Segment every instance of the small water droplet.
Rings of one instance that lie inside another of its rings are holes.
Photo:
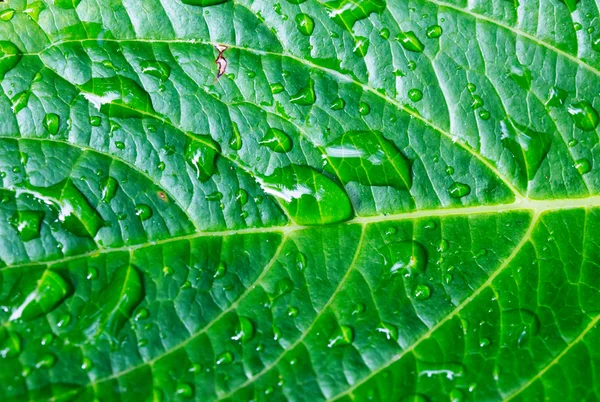
[[[299,312],[299,310],[295,307],[292,306],[288,308],[286,313],[289,317],[294,318],[298,316]]]
[[[41,368],[45,368],[47,369],[53,367],[56,362],[56,358],[54,355],[50,354],[45,354],[47,355],[44,355],[36,362],[35,367],[39,369]]]
[[[88,358],[84,358],[82,361],[81,367],[82,369],[87,371],[92,369],[93,367],[93,362]]]
[[[239,325],[236,331],[234,336],[232,336],[232,340],[240,341],[244,344],[248,342],[254,337],[255,331],[254,325],[252,321],[247,317],[239,316]]]
[[[579,159],[575,161],[575,167],[581,175],[589,173],[592,169],[592,167],[588,159]]]
[[[354,332],[352,328],[345,325],[341,325],[331,336],[328,341],[328,348],[336,347],[344,345],[348,345],[352,343],[354,339]]]
[[[367,116],[370,112],[371,110],[370,105],[364,102],[359,102],[358,107],[359,114],[362,116]]]
[[[136,314],[134,318],[136,322],[137,321],[138,321],[146,319],[149,317],[149,311],[145,308],[141,308]]]
[[[293,144],[292,139],[284,132],[278,129],[274,128],[270,128],[265,135],[259,142],[260,145],[266,146],[275,152],[282,153],[286,153],[292,150]]]
[[[303,106],[310,106],[314,104],[316,100],[316,95],[314,89],[314,81],[310,78],[307,87],[302,88],[295,94],[290,97],[290,102]]]
[[[409,90],[408,95],[409,99],[414,102],[418,102],[423,99],[423,94],[421,90],[414,88],[416,89],[413,89]]]
[[[102,201],[108,204],[114,197],[118,188],[118,182],[114,177],[109,176],[103,181],[101,185]]]
[[[397,341],[398,337],[398,330],[396,326],[392,324],[381,322],[376,329],[377,332],[381,333],[385,336],[387,340],[390,340]]]
[[[17,356],[21,353],[21,340],[19,336],[13,332],[9,331],[2,327],[0,330],[0,357],[5,358],[9,358]]]
[[[336,111],[344,109],[345,105],[345,101],[341,98],[336,98],[330,105],[330,107],[331,109]]]
[[[295,259],[296,263],[296,268],[297,266],[298,270],[302,271],[306,268],[307,264],[307,260],[306,255],[300,252],[299,251],[296,255]]]
[[[135,211],[136,215],[140,218],[141,222],[149,219],[153,216],[153,211],[151,207],[145,204],[137,204],[135,207]]]
[[[89,122],[91,126],[96,127],[100,126],[102,120],[100,116],[90,116],[89,118]]]
[[[225,365],[230,364],[233,362],[234,358],[233,354],[230,352],[226,351],[217,356],[216,362],[214,362],[218,365]]]
[[[164,82],[169,78],[171,71],[169,65],[163,62],[150,60],[146,60],[141,62],[140,66],[143,73],[159,79],[159,80]]]
[[[597,127],[600,121],[600,117],[598,113],[592,105],[587,101],[582,101],[574,104],[571,104],[568,108],[568,112],[571,116],[576,126],[582,130],[587,132],[594,131]]]
[[[16,10],[8,8],[10,9],[6,9],[0,12],[0,20],[3,21],[7,22],[11,20],[13,17],[15,13],[15,11]]]
[[[441,26],[439,25],[433,25],[429,27],[428,26],[426,33],[427,37],[431,39],[439,38],[443,34],[443,30]]]
[[[45,115],[43,124],[46,129],[50,134],[51,135],[55,135],[58,133],[60,122],[59,116],[53,113],[49,113]]]
[[[191,398],[194,394],[194,392],[192,386],[186,383],[179,383],[176,388],[175,390],[175,394],[183,398]]]
[[[414,297],[419,300],[425,300],[431,297],[431,289],[428,285],[420,284],[421,285],[417,285],[414,291]]]
[[[314,21],[309,15],[302,13],[295,15],[295,19],[297,26],[298,31],[304,35],[309,36],[313,34],[314,28]]]
[[[414,52],[421,53],[424,51],[425,47],[421,41],[417,37],[413,31],[406,32],[402,32],[397,35],[396,39],[406,50]]]

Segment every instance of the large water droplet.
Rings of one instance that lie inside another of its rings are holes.
[[[53,113],[49,113],[47,114],[46,114],[43,122],[44,126],[48,132],[52,135],[56,135],[58,133],[60,120],[58,115]]]
[[[14,294],[11,298],[13,305],[11,309],[10,321],[21,319],[28,320],[41,316],[51,311],[61,302],[66,298],[71,291],[70,285],[57,273],[49,270],[45,270],[41,277],[36,281],[31,281],[28,276],[23,278],[18,289],[14,290]]]
[[[188,384],[186,383],[178,383],[175,390],[175,395],[176,395],[182,398],[192,398],[194,394],[193,388]],[[187,2],[190,1],[188,2],[195,1],[197,0],[183,0],[181,1],[188,4],[191,4]]]
[[[141,222],[149,219],[153,216],[153,211],[151,207],[145,204],[137,204],[135,207],[135,211],[136,215],[140,218]]]
[[[348,345],[352,343],[354,339],[354,333],[353,329],[349,326],[341,325],[329,338],[327,346],[330,348],[339,346]]]
[[[466,184],[458,182],[454,182],[448,189],[450,196],[457,199],[462,198],[470,194],[471,190],[470,186]]]
[[[524,66],[520,65],[513,65],[510,69],[508,76],[518,85],[525,90],[529,91],[531,84],[532,76],[530,70]]]
[[[188,138],[184,157],[196,173],[197,178],[202,182],[206,181],[217,171],[216,162],[220,148],[218,144],[207,135],[194,135],[195,139]]]
[[[284,132],[278,129],[274,128],[270,128],[265,135],[259,142],[260,145],[266,146],[275,152],[281,153],[285,153],[289,152],[292,148],[293,144],[292,139]]]
[[[439,25],[433,25],[429,27],[428,26],[426,33],[427,37],[431,39],[439,38],[443,34],[443,30],[441,26]]]
[[[417,37],[413,31],[406,32],[402,32],[397,35],[396,39],[406,50],[414,52],[421,53],[424,51],[425,47],[421,41]]]
[[[391,186],[399,190],[408,190],[412,185],[410,166],[408,159],[402,155],[393,143],[385,138],[380,132],[358,131],[352,131],[344,134],[333,142],[327,145],[325,149],[325,156],[334,173],[340,178],[344,184],[354,181],[367,186]]]
[[[519,124],[511,119],[501,121],[502,143],[513,155],[518,165],[526,175],[527,180],[532,180],[535,176],[544,159],[549,152],[552,141],[552,135],[535,131],[525,126]]]
[[[134,81],[132,79],[121,76],[115,76],[108,78],[93,78],[81,86],[83,96],[99,110],[113,117],[139,117],[148,114],[155,114],[149,94]]]
[[[428,285],[420,284],[415,287],[414,293],[413,293],[415,298],[419,300],[425,300],[430,298],[431,294],[431,289]]]
[[[22,210],[15,213],[15,215],[8,221],[17,231],[22,241],[26,242],[40,237],[41,224],[44,218],[45,214],[43,211]]]
[[[169,66],[165,62],[147,60],[142,62],[140,65],[143,73],[159,79],[161,81],[165,81],[169,78],[171,70]]]
[[[8,8],[10,9],[6,9],[0,12],[0,20],[3,21],[7,22],[11,20],[14,17],[15,11],[16,10]]]
[[[7,41],[0,41],[0,79],[4,78],[7,72],[14,68],[18,63],[22,57],[22,53],[18,47],[11,42]]]
[[[302,88],[295,94],[290,97],[291,102],[304,106],[309,106],[314,104],[316,100],[316,95],[314,89],[314,81],[310,78],[307,87]]]
[[[109,203],[113,199],[116,194],[118,187],[118,181],[110,176],[102,181],[100,190],[102,195],[102,202]]]
[[[309,15],[302,13],[296,15],[295,19],[297,26],[297,28],[303,35],[308,36],[312,35],[314,28],[314,21]]]
[[[246,317],[239,316],[239,326],[236,331],[235,335],[231,338],[234,340],[239,341],[243,343],[247,343],[254,337],[255,331],[254,325],[250,319]]]
[[[352,207],[346,193],[332,180],[310,167],[295,165],[290,165],[285,167],[276,169],[273,174],[261,180],[260,183],[265,192],[279,199],[291,218],[297,223],[303,225],[314,225],[340,222],[350,219],[353,215]]]
[[[230,139],[229,144],[232,149],[236,151],[240,150],[242,146],[242,140],[240,132],[238,127],[236,123],[232,121],[232,135]]]
[[[134,310],[144,297],[141,275],[131,264],[118,268],[105,288],[93,295],[79,315],[77,326],[68,337],[70,342],[77,344],[92,342],[100,336],[105,336],[110,340],[114,340],[121,329],[130,318]]]
[[[575,165],[574,166],[578,171],[581,175],[589,173],[592,169],[592,167],[588,159],[579,159],[575,161]]]
[[[27,107],[29,99],[31,95],[31,91],[25,91],[18,94],[14,97],[11,99],[12,105],[12,109],[14,114],[18,114],[19,112]]]
[[[9,358],[14,357],[19,355],[21,351],[21,340],[18,335],[8,330],[4,327],[0,327],[0,357],[5,358]]]
[[[568,112],[571,116],[574,122],[577,127],[584,131],[594,131],[597,127],[600,121],[600,117],[598,113],[589,101],[582,101],[574,104],[571,104],[568,108]]]

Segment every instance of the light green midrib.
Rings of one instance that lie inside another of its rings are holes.
[[[336,224],[338,225],[373,224],[384,222],[434,217],[463,216],[496,213],[504,213],[522,211],[532,211],[539,214],[563,209],[586,208],[600,207],[600,195],[586,198],[546,200],[524,200],[508,204],[498,204],[492,205],[416,211],[378,216],[356,217],[350,220]],[[238,235],[269,233],[280,233],[287,234],[302,230],[315,229],[328,226],[316,226],[287,225],[283,226],[264,227],[207,232],[202,232],[127,246],[90,251],[86,253],[53,260],[13,264],[0,268],[0,272],[6,270],[15,269],[27,266],[38,265],[54,265],[69,261],[108,253],[125,252],[182,241],[205,237],[220,237]]]

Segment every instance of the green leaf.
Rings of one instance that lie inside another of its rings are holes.
[[[600,14],[594,0],[488,1],[440,0],[175,0],[165,1],[11,0],[0,6],[0,401],[161,401],[328,400],[351,401],[585,401],[600,399],[600,95]]]

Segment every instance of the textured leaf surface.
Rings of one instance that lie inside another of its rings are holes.
[[[453,401],[472,400],[575,401],[600,399],[600,176],[599,163],[600,18],[596,0],[405,0],[284,0],[278,3],[264,0],[9,0],[0,6],[0,401],[91,400],[368,400]]]

